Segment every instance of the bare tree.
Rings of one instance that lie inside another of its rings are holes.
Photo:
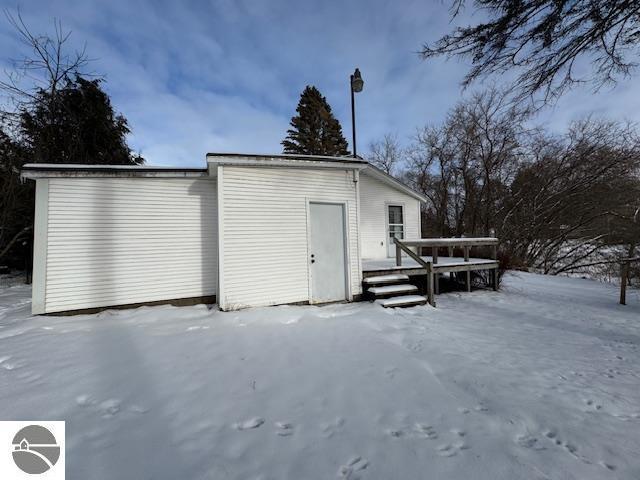
[[[475,94],[455,107],[441,126],[427,127],[418,131],[409,154],[411,170],[415,175],[414,184],[432,201],[426,213],[426,223],[435,226],[433,233],[440,235],[462,235],[489,234],[490,230],[497,226],[504,204],[504,192],[514,176],[521,156],[521,138],[526,131],[523,123],[529,113],[508,103],[505,94],[495,89],[491,89],[486,92]]]
[[[640,186],[638,171],[640,164],[640,141],[634,126],[588,119],[572,124],[568,133],[560,138],[541,134],[530,147],[531,161],[521,168],[511,187],[500,231],[512,253],[527,264],[546,273],[560,273],[569,271],[609,246],[629,245],[632,253],[640,231],[633,222],[633,203],[638,197]]]
[[[368,160],[389,175],[395,175],[399,173],[399,168],[404,156],[404,152],[399,143],[396,135],[387,133],[382,140],[371,142],[369,148]]]
[[[480,77],[514,71],[518,73],[512,89],[518,100],[538,96],[547,101],[560,95],[578,82],[589,82],[597,88],[627,76],[636,68],[640,46],[640,2],[631,0],[473,0],[474,9],[479,13],[476,18],[489,17],[487,21],[455,29],[452,33],[443,36],[433,44],[424,44],[421,56],[426,59],[442,56],[449,57],[464,57],[471,60],[472,66],[462,83],[467,86]],[[465,0],[452,0],[452,17],[457,17],[465,6]],[[580,74],[577,68],[581,61],[590,63],[593,67],[588,73]]]
[[[53,102],[57,99],[56,93],[67,79],[80,75],[85,76],[93,76],[85,70],[89,62],[84,48],[79,51],[70,52],[67,47],[71,32],[63,30],[61,21],[54,21],[54,32],[52,36],[46,35],[36,35],[30,32],[19,11],[14,15],[5,9],[5,16],[18,35],[22,43],[30,50],[30,54],[11,61],[13,68],[5,73],[5,78],[0,80],[0,88],[10,99],[14,110],[5,112],[5,118],[9,121],[19,116],[19,111],[26,106],[35,102],[39,101],[38,93],[44,91],[48,93],[47,97]],[[50,105],[50,109],[53,116],[54,105]]]

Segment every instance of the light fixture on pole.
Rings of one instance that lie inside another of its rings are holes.
[[[350,77],[351,102],[352,120],[353,157],[357,157],[356,148],[356,139],[355,116],[355,111],[354,94],[362,91],[364,83],[359,68],[356,68],[354,72]]]

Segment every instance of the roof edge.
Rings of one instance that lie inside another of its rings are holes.
[[[207,168],[197,167],[180,167],[158,166],[136,165],[94,165],[72,164],[32,164],[24,164],[21,170],[21,177],[31,179],[57,177],[170,177],[198,177],[207,176],[208,172]]]
[[[427,197],[408,186],[396,178],[377,167],[369,163],[368,166],[364,171],[364,173],[369,174],[373,177],[415,198],[424,203],[428,202]]]
[[[342,156],[309,155],[299,154],[255,154],[229,153],[211,152],[206,154],[206,158],[222,158],[239,159],[270,160],[277,159],[281,160],[298,161],[303,161],[307,162],[316,161],[343,163],[352,163],[367,164],[368,162],[364,159],[360,157]]]

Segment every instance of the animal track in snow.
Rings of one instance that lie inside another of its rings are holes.
[[[385,369],[384,373],[391,379],[393,379],[398,371],[398,368],[394,367],[390,367],[386,369]]]
[[[137,405],[132,405],[128,410],[134,413],[143,414],[148,412],[149,410],[149,408],[144,407]]]
[[[608,470],[612,471],[616,469],[616,468],[614,465],[607,463],[603,461],[600,461],[599,464],[600,465]]]
[[[293,424],[288,422],[275,422],[275,424],[274,424],[277,429],[276,434],[279,436],[284,436],[282,437],[290,436],[294,433],[293,426]]]
[[[338,473],[338,477],[346,479],[352,478],[352,475],[356,472],[358,472],[366,469],[369,465],[368,460],[361,457],[362,456],[354,455],[347,461],[345,465],[340,466]]]
[[[325,423],[321,424],[321,428],[323,433],[326,438],[331,438],[335,433],[339,431],[344,424],[345,420],[341,417],[336,417],[333,422]]]
[[[90,395],[84,394],[76,397],[76,403],[78,406],[85,407],[92,405],[96,402],[92,400],[92,399]]]
[[[240,431],[254,429],[259,427],[266,421],[260,417],[253,417],[248,419],[241,422],[235,423],[233,426],[235,429]]]
[[[111,417],[117,414],[120,410],[121,402],[117,399],[109,399],[100,403],[100,408],[103,413],[103,417],[106,418]]]
[[[414,426],[414,430],[417,432],[418,436],[428,439],[437,439],[438,435],[432,426],[426,424],[416,423]]]
[[[464,441],[458,441],[460,442],[449,443],[438,446],[436,450],[438,455],[442,457],[451,457],[457,455],[459,451],[465,450],[470,448]]]
[[[404,436],[404,431],[401,429],[388,429],[387,428],[386,433],[392,437],[397,438]]]
[[[515,443],[522,447],[537,450],[542,450],[545,448],[539,443],[537,438],[529,434],[524,434],[516,437],[515,439]]]
[[[9,356],[5,356],[5,357],[0,358],[0,367],[8,371],[11,371],[21,367],[25,365],[24,364],[20,362],[9,362],[9,360],[13,357]]]
[[[594,462],[589,459],[579,454],[577,446],[569,442],[563,440],[558,437],[557,433],[554,429],[550,429],[543,432],[544,437],[551,441],[555,445],[562,448],[574,457],[578,459],[587,464],[591,464]],[[599,461],[600,465],[609,470],[614,470],[616,467],[603,461]]]
[[[591,407],[596,410],[600,410],[602,409],[602,405],[597,403],[590,399],[587,399],[584,401],[587,406]]]

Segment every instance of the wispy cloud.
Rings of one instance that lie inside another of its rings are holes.
[[[61,1],[31,1],[20,6],[24,18],[34,32],[50,31],[55,17],[73,31],[72,40],[77,47],[86,43],[94,71],[106,74],[106,87],[118,111],[124,113],[133,128],[129,143],[153,164],[202,165],[207,151],[277,152],[304,85],[313,83],[324,93],[343,125],[345,136],[350,139],[349,75],[357,65],[365,78],[365,90],[356,97],[357,107],[359,151],[364,151],[369,142],[393,131],[405,142],[417,126],[440,121],[462,95],[459,83],[467,67],[456,61],[422,62],[415,53],[425,41],[433,40],[450,28],[446,2],[365,0],[315,2],[226,0],[181,2],[142,0],[113,0],[109,2],[65,0]],[[540,119],[559,129],[572,119],[593,111],[610,116],[640,120],[640,100],[635,92],[639,81],[630,81],[615,90],[594,95],[587,91],[573,92],[553,109],[543,113]],[[22,49],[7,22],[0,22],[0,63],[17,56]]]

